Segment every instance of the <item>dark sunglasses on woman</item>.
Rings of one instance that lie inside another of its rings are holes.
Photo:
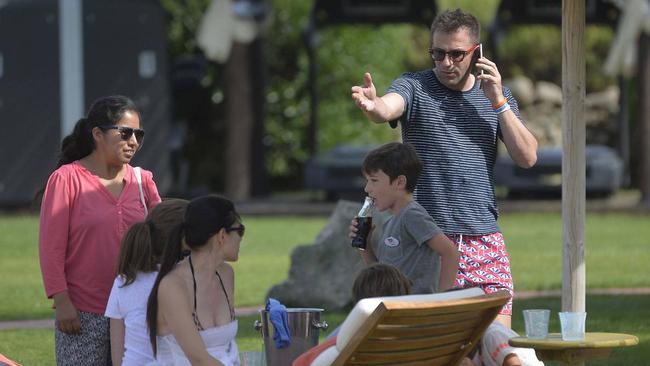
[[[112,129],[117,129],[120,134],[121,140],[128,140],[135,134],[136,139],[139,145],[142,143],[145,133],[144,129],[135,129],[130,127],[113,125],[114,126],[97,126],[104,131]]]
[[[243,237],[245,232],[245,226],[242,224],[240,224],[240,226],[231,227],[225,228],[225,231],[228,233],[234,231],[235,231],[240,235],[238,236]]]

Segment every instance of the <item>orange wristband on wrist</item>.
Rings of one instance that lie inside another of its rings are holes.
[[[496,104],[492,105],[493,109],[496,110],[503,106],[504,105],[508,102],[507,98],[505,98]]]

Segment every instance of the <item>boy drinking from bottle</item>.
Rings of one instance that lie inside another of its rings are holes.
[[[430,293],[444,291],[453,287],[459,266],[459,254],[453,243],[438,227],[432,218],[422,206],[413,200],[412,194],[422,169],[422,164],[416,152],[411,145],[396,142],[386,144],[372,151],[365,157],[362,168],[366,181],[365,192],[373,199],[375,208],[379,211],[389,210],[392,216],[385,222],[377,248],[368,245],[365,251],[359,252],[367,265],[377,262],[385,263],[395,266],[412,281],[411,293]],[[350,237],[355,238],[357,231],[357,222],[354,218],[350,230]],[[372,229],[368,237],[373,235]]]

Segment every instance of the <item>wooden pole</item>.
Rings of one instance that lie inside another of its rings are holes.
[[[584,43],[585,21],[585,0],[562,0],[562,86],[563,94],[562,117],[563,154],[562,169],[563,262],[562,305],[563,311],[585,311],[585,236],[584,232],[585,220],[585,177],[586,173],[585,156],[586,133],[584,115],[585,87],[585,47]]]
[[[650,207],[650,145],[650,106],[650,69],[650,35],[642,33],[639,39],[638,70],[638,92],[637,115],[637,130],[639,134],[639,146],[640,156],[638,157],[640,170],[639,174],[640,178],[639,180],[641,195],[641,205]]]
[[[252,103],[252,84],[248,67],[250,52],[248,44],[233,41],[230,58],[226,66],[226,86],[228,133],[227,146],[225,156],[227,170],[225,174],[225,192],[230,199],[239,200],[248,199],[250,195],[251,177],[250,165],[251,140],[254,117]]]

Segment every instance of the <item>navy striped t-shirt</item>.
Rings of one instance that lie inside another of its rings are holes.
[[[499,124],[490,102],[475,82],[471,90],[463,92],[449,89],[438,81],[432,69],[413,73],[405,73],[390,86],[387,93],[393,92],[402,96],[405,102],[405,112],[400,118],[403,141],[413,145],[423,163],[423,170],[416,187],[415,198],[429,213],[446,234],[482,235],[499,231],[497,224],[498,210],[494,192],[493,170],[497,154],[497,140],[501,135]],[[515,114],[520,118],[517,104],[508,88],[504,87],[503,92]]]

